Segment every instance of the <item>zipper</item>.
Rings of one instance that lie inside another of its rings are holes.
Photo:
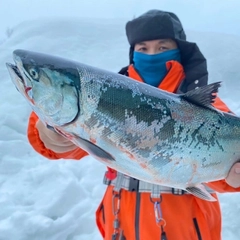
[[[196,218],[193,218],[193,221],[194,225],[198,238],[198,240],[202,240],[200,229]]]
[[[137,191],[136,194],[136,202],[135,217],[135,234],[136,240],[140,240],[139,224],[140,220],[140,207],[141,193]]]

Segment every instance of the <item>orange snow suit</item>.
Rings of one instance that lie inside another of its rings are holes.
[[[161,240],[162,228],[166,234],[168,240],[221,240],[221,213],[218,201],[214,202],[209,202],[198,198],[190,194],[176,195],[169,193],[162,193],[160,206],[161,214],[163,220],[157,225],[155,212],[156,208],[155,202],[160,202],[160,199],[151,199],[150,193],[131,192],[123,189],[119,192],[113,192],[113,186],[108,186],[105,194],[96,212],[96,219],[98,227],[104,240],[111,240],[114,232],[114,212],[113,204],[119,206],[118,219],[120,222],[120,229],[123,230],[123,234],[127,240]],[[39,137],[38,132],[35,126],[38,118],[33,112],[29,119],[28,136],[29,140],[35,150],[44,156],[50,159],[57,159],[61,158],[78,160],[87,155],[87,153],[79,148],[73,151],[61,154],[56,153],[50,150],[45,148]],[[174,61],[167,62],[168,73],[158,88],[172,92],[176,92],[180,84],[185,77],[182,65]],[[240,191],[240,187],[235,189],[231,187],[223,180],[206,184],[211,188],[219,192],[229,192]],[[141,78],[131,64],[128,69],[129,77],[142,82]],[[215,107],[223,111],[230,111],[218,97],[214,104]],[[114,170],[110,170],[114,177]],[[217,198],[216,194],[212,195]],[[116,199],[117,203],[114,203]]]

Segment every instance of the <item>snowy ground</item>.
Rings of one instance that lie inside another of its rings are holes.
[[[47,53],[67,58],[116,72],[128,63],[128,45],[124,31],[125,21],[93,19],[44,19],[24,22],[15,27],[8,30],[8,36],[0,40],[0,151],[0,240],[96,240],[101,239],[95,224],[95,210],[102,197],[105,188],[102,184],[102,177],[105,167],[97,161],[87,157],[81,161],[48,161],[33,151],[27,140],[26,135],[27,120],[31,109],[12,84],[5,65],[6,62],[12,62],[12,51],[19,48]],[[215,33],[205,33],[188,31],[189,40],[198,42],[209,63],[210,81],[223,81],[223,86],[220,91],[220,95],[235,113],[240,114],[240,103],[239,98],[240,86],[239,82],[240,76],[239,68],[240,64],[240,36]],[[220,194],[223,219],[223,240],[238,240],[240,236],[240,205],[239,200],[240,194]]]

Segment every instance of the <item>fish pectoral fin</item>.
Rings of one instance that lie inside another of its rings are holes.
[[[198,197],[204,200],[211,201],[217,201],[217,199],[215,198],[208,192],[203,184],[199,184],[194,186],[188,187],[187,186],[186,191],[197,197]]]
[[[110,154],[98,146],[88,140],[82,138],[78,136],[75,136],[74,139],[76,141],[80,144],[77,144],[84,150],[94,157],[98,158],[102,160],[106,160],[115,161],[114,157]]]

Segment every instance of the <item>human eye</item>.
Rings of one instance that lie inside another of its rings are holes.
[[[148,49],[144,46],[139,46],[136,50],[136,51],[141,52],[146,52],[147,50]]]
[[[168,47],[164,46],[160,46],[159,49],[160,52],[168,51],[170,49]]]

